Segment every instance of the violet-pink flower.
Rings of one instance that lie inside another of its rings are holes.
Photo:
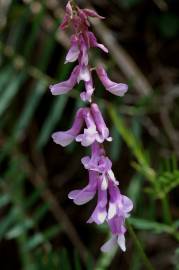
[[[122,96],[127,92],[128,88],[128,86],[127,85],[122,83],[118,83],[111,81],[102,65],[101,65],[97,67],[96,70],[97,73],[99,78],[106,89],[107,90],[113,94],[118,96]]]
[[[84,124],[84,115],[87,113],[88,109],[84,108],[82,108],[77,111],[74,122],[72,126],[69,130],[65,131],[61,131],[53,133],[52,136],[53,139],[56,144],[59,144],[64,147],[70,144],[76,137],[79,133],[81,129]]]
[[[64,147],[68,145],[73,141],[80,142],[82,146],[91,148],[91,155],[83,157],[81,161],[84,167],[88,171],[89,179],[88,183],[84,188],[71,191],[68,196],[75,204],[80,205],[85,204],[97,196],[97,204],[90,217],[87,222],[92,223],[101,224],[105,222],[108,226],[112,234],[112,238],[101,247],[102,252],[107,252],[117,245],[124,251],[126,250],[125,241],[125,235],[126,231],[125,224],[125,219],[128,218],[133,207],[132,201],[126,196],[122,195],[119,187],[119,183],[116,178],[112,169],[112,162],[106,154],[105,149],[104,142],[112,142],[109,130],[103,117],[99,106],[93,102],[93,96],[95,88],[91,71],[95,69],[99,78],[106,90],[117,96],[122,96],[127,92],[128,88],[127,84],[113,82],[108,76],[106,71],[101,64],[96,67],[90,65],[89,50],[92,48],[99,48],[108,54],[108,50],[103,44],[99,43],[93,32],[90,31],[90,22],[89,17],[105,19],[94,11],[89,9],[81,9],[76,5],[74,1],[68,1],[63,22],[60,26],[62,31],[71,25],[74,33],[71,38],[71,46],[66,56],[65,63],[72,63],[78,61],[67,80],[50,86],[50,89],[53,95],[59,95],[64,94],[72,90],[78,82],[83,81],[84,89],[80,94],[82,101],[91,103],[85,107],[78,110],[71,128],[65,131],[59,131],[52,134],[54,142]]]
[[[51,93],[54,95],[59,95],[64,94],[72,90],[73,88],[76,84],[79,76],[80,70],[80,66],[76,66],[73,70],[68,80],[62,82],[57,84],[53,85],[50,86]]]
[[[93,199],[96,193],[97,189],[97,173],[92,171],[89,171],[89,182],[87,186],[82,189],[74,190],[69,193],[68,196],[69,199],[72,199],[75,204],[80,205],[84,204],[88,202],[92,199]]]

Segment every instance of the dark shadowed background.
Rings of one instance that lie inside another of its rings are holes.
[[[68,192],[74,188],[86,186],[88,177],[80,161],[87,152],[75,142],[65,149],[52,143],[51,134],[57,130],[65,130],[70,127],[77,109],[84,104],[79,99],[79,92],[84,88],[82,83],[68,95],[53,97],[47,87],[52,83],[67,79],[73,65],[64,65],[64,59],[69,43],[70,31],[62,32],[58,28],[62,19],[66,1],[54,0],[34,1],[0,0],[0,208],[0,270],[79,270],[83,269],[92,270],[146,270],[140,249],[132,232],[127,232],[127,253],[122,253],[119,249],[107,254],[100,254],[100,247],[108,237],[107,227],[85,224],[96,202],[91,202],[83,206],[75,206],[67,197]],[[106,144],[106,148],[113,161],[113,169],[119,181],[122,192],[132,198],[135,206],[128,224],[134,231],[154,269],[167,270],[179,270],[179,198],[179,171],[178,167],[179,145],[179,1],[175,0],[82,0],[77,2],[83,7],[91,7],[97,10],[99,14],[107,18],[101,22],[92,19],[93,30],[100,41],[108,47],[110,52],[107,56],[95,49],[91,54],[91,63],[102,62],[106,65],[111,78],[116,81],[129,83],[129,90],[123,99],[107,94],[96,77],[96,98],[104,114],[114,140],[112,144]]]

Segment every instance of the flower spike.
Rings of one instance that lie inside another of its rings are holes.
[[[102,44],[98,42],[94,34],[90,30],[90,17],[101,19],[105,19],[93,10],[87,9],[81,9],[72,1],[68,1],[66,8],[64,19],[60,27],[64,30],[71,25],[74,32],[71,38],[71,46],[66,56],[65,63],[73,63],[77,61],[77,65],[72,70],[71,74],[67,80],[50,86],[51,93],[54,95],[59,95],[67,93],[73,89],[80,81],[83,81],[84,87],[84,91],[80,93],[81,100],[90,104],[85,107],[81,108],[77,111],[71,128],[66,131],[59,131],[52,134],[52,138],[55,143],[64,147],[75,141],[80,143],[85,147],[90,147],[92,155],[83,157],[81,161],[84,167],[88,171],[89,179],[88,184],[81,189],[75,189],[68,194],[68,198],[72,200],[77,205],[82,205],[90,201],[97,195],[97,204],[87,223],[95,223],[99,225],[103,223],[107,224],[111,232],[112,236],[101,248],[101,252],[109,252],[113,247],[117,245],[124,251],[126,250],[125,237],[126,230],[125,225],[125,221],[130,215],[133,205],[132,201],[126,196],[122,195],[119,187],[119,183],[116,178],[112,169],[112,162],[106,154],[105,150],[104,143],[112,141],[109,130],[105,122],[98,104],[93,102],[93,95],[95,91],[94,83],[92,74],[92,70],[96,69],[97,74],[101,82],[107,91],[117,96],[122,96],[127,92],[128,88],[127,84],[113,82],[108,76],[102,64],[94,68],[90,64],[89,51],[93,48],[99,48],[108,54],[108,49]]]

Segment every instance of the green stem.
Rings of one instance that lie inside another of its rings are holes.
[[[75,8],[77,5],[76,0],[71,0],[71,4],[74,5]]]
[[[107,253],[102,253],[96,264],[95,268],[93,269],[98,270],[105,270],[109,269],[110,266],[112,261],[115,256],[117,252],[117,248],[113,248],[115,249],[111,250],[111,252]]]
[[[163,197],[161,203],[162,201],[163,214],[165,223],[170,224],[172,224],[172,216],[171,216],[169,203],[167,195]]]
[[[147,255],[146,255],[141,243],[140,242],[137,236],[130,223],[128,221],[127,224],[128,230],[137,249],[139,254],[140,254],[142,261],[143,259],[143,264],[145,265],[145,269],[148,270],[155,270],[148,258]]]

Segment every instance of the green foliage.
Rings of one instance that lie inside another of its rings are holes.
[[[160,32],[162,36],[164,36],[166,38],[172,38],[177,36],[179,32],[179,20],[178,16],[172,13],[165,13],[167,14],[162,14],[157,20],[157,24]]]
[[[118,0],[119,3],[122,7],[127,8],[131,8],[135,6],[141,2],[143,1],[141,0]]]

